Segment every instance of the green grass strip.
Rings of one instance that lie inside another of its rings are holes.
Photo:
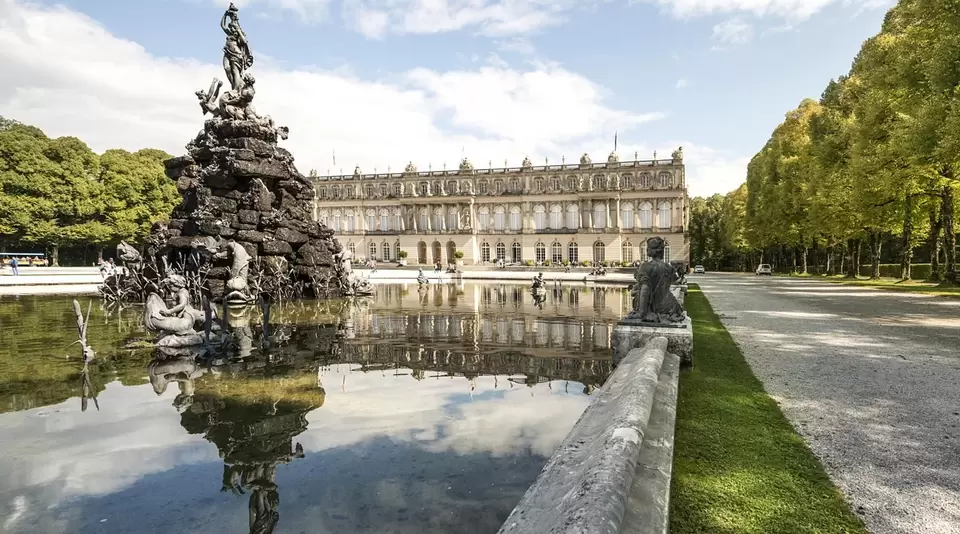
[[[681,371],[680,377],[670,509],[670,533],[675,534],[728,533],[732,534],[821,533],[867,533],[866,529],[837,488],[832,484],[819,461],[783,415],[778,406],[767,394],[699,288],[691,284],[685,305],[694,325],[694,368]]]

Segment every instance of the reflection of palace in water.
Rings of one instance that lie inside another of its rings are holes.
[[[511,382],[533,385],[555,379],[582,383],[586,394],[600,385],[611,371],[609,335],[629,296],[622,289],[578,286],[550,289],[544,297],[535,299],[527,286],[439,284],[423,288],[399,285],[377,286],[375,297],[353,301],[293,302],[270,311],[270,329],[263,329],[261,311],[250,308],[230,319],[231,336],[240,340],[224,354],[208,360],[185,357],[158,357],[148,364],[148,376],[157,395],[174,385],[180,390],[173,403],[181,415],[181,424],[190,434],[200,434],[216,446],[224,463],[221,490],[248,496],[250,533],[271,533],[279,520],[279,489],[276,482],[277,466],[303,457],[303,449],[294,439],[307,429],[307,413],[323,406],[326,394],[319,380],[325,369],[334,364],[355,364],[354,373],[410,368],[412,377],[422,381],[428,373],[469,378],[485,375],[508,376]]]

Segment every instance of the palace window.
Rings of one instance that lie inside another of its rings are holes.
[[[365,185],[364,191],[366,198],[372,198],[373,196],[373,186],[370,184],[366,184],[368,185]]]
[[[417,258],[418,264],[427,264],[427,244],[423,241],[418,242],[417,250],[418,256]]]
[[[453,180],[447,182],[447,186],[446,193],[449,195],[454,195],[458,193],[457,188],[457,182]]]
[[[605,261],[605,246],[602,241],[595,242],[593,247],[594,263],[597,263]]]
[[[546,248],[543,242],[537,242],[535,248],[535,256],[536,262],[544,262],[546,259]]]
[[[494,181],[495,190],[495,194],[499,195],[504,193],[505,189],[504,188],[504,184],[503,180],[499,179],[498,179]]]
[[[371,231],[377,229],[377,224],[376,215],[375,211],[371,209],[366,211],[366,230]]]
[[[376,259],[377,253],[377,247],[376,243],[372,242],[371,242],[368,247],[369,251],[369,258],[367,259]]]
[[[621,228],[634,228],[634,208],[632,202],[626,202],[621,205]]]
[[[432,189],[431,191],[432,195],[436,196],[442,194],[442,185],[440,181],[434,181],[432,185]]]
[[[558,204],[553,204],[550,209],[550,229],[558,230],[562,228],[562,207]]]
[[[478,215],[477,219],[478,230],[483,231],[489,230],[490,226],[490,211],[488,207],[481,207],[478,211]]]
[[[521,231],[522,227],[522,222],[521,211],[518,206],[512,206],[510,209],[510,230],[515,231]]]
[[[391,261],[391,248],[388,242],[383,242],[381,248],[382,253],[381,254],[381,260],[386,262]]]
[[[399,197],[401,197],[403,191],[402,184],[393,184],[393,192],[394,196]]]
[[[512,253],[512,261],[515,263],[520,263],[522,260],[522,248],[519,242],[514,242],[511,247]]]
[[[551,261],[554,263],[559,263],[563,261],[563,249],[562,245],[558,242],[554,242],[551,246]]]
[[[490,262],[490,252],[491,254],[490,246],[486,241],[481,244],[481,262]]]
[[[535,180],[535,192],[538,193],[542,193],[545,191],[544,188],[544,179],[538,176]]]
[[[419,226],[418,231],[427,231],[429,227],[428,220],[429,216],[428,212],[426,208],[422,208],[419,212]]]
[[[546,211],[544,205],[538,205],[534,207],[534,222],[535,230],[540,231],[544,230],[546,227]]]
[[[642,229],[651,229],[653,226],[653,205],[649,202],[642,202],[639,207],[639,216],[635,226]]]
[[[663,201],[658,204],[658,227],[661,229],[669,229],[672,225],[671,215],[672,209],[671,203],[667,201]]]
[[[497,259],[501,259],[505,261],[507,260],[506,253],[506,248],[504,243],[498,242],[496,246]]]
[[[593,229],[605,229],[607,224],[606,219],[606,205],[602,203],[594,204],[593,211]]]
[[[594,190],[601,190],[605,189],[605,177],[602,175],[595,175],[592,179],[592,186]]]
[[[640,177],[640,184],[642,188],[650,188],[652,185],[652,175],[649,173],[642,173]]]
[[[327,188],[325,187],[320,187],[318,193],[320,199],[326,199],[327,197]]]
[[[579,248],[577,242],[571,242],[568,246],[568,259],[571,263],[575,264],[579,262]]]
[[[427,182],[420,182],[419,185],[419,192],[420,196],[427,196],[429,192],[429,186]]]
[[[631,242],[627,241],[622,244],[622,253],[621,257],[622,261],[629,262],[634,262],[634,248]]]
[[[455,230],[459,229],[459,213],[457,208],[452,207],[448,209],[447,220],[447,230]]]
[[[669,263],[671,258],[670,253],[670,247],[669,245],[665,245],[664,250],[664,256],[663,261],[667,263]]]
[[[388,210],[382,208],[379,213],[380,221],[380,230],[389,230],[391,229],[390,225],[389,214]]]
[[[330,225],[329,224],[329,212],[326,210],[321,210],[318,214],[318,222],[326,226]]]
[[[567,209],[567,216],[566,229],[578,229],[580,226],[580,221],[579,206],[576,204],[570,204]]]
[[[393,224],[392,228],[395,230],[402,230],[404,225],[403,222],[401,210],[398,208],[393,210]]]
[[[386,184],[380,184],[379,189],[379,193],[381,198],[386,198],[388,193],[388,189]]]
[[[484,195],[488,193],[488,184],[486,180],[480,180],[478,183],[478,190],[479,194]]]
[[[561,181],[560,177],[551,177],[551,188],[554,192],[558,192],[562,189],[561,185]]]
[[[520,182],[518,178],[511,178],[509,184],[509,189],[511,193],[520,193],[521,189]]]
[[[394,257],[398,259],[400,258],[401,246],[399,241],[397,241],[394,245]]]
[[[659,187],[670,187],[672,184],[672,175],[668,172],[661,172],[658,176],[658,183]]]
[[[354,232],[356,229],[356,214],[352,210],[348,210],[345,214],[345,231],[350,232]]]
[[[443,227],[443,209],[440,207],[436,207],[433,212],[433,231],[440,231]]]
[[[339,186],[333,186],[332,189],[332,199],[337,200],[341,198],[341,191]]]
[[[494,211],[494,230],[501,231],[505,230],[506,224],[505,208],[502,206],[497,206]]]
[[[567,189],[570,191],[576,191],[578,188],[578,181],[576,177],[571,176],[567,178]]]

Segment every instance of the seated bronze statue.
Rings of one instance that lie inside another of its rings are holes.
[[[658,323],[676,323],[683,322],[686,317],[683,307],[670,290],[671,286],[676,279],[677,273],[673,266],[663,261],[665,245],[665,241],[659,237],[654,237],[647,240],[649,261],[640,265],[636,273],[636,282],[633,292],[633,310],[626,319],[638,319],[643,322]]]

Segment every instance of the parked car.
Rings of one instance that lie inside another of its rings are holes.
[[[756,271],[756,276],[765,275],[772,276],[772,269],[771,265],[767,264],[760,264]]]
[[[703,265],[696,265],[694,268],[694,274],[705,274],[705,269]]]

